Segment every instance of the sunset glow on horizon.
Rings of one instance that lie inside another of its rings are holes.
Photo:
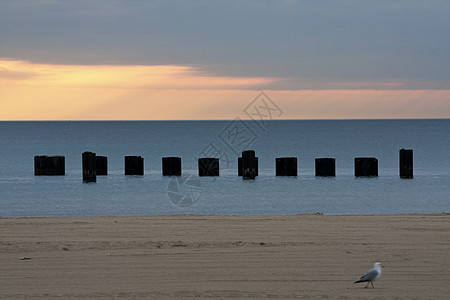
[[[225,77],[207,76],[191,67],[170,65],[166,66],[111,65],[61,65],[39,64],[24,61],[0,60],[0,83],[1,89],[0,120],[216,120],[233,119],[237,117],[246,118],[242,111],[258,94],[267,85],[284,79],[267,78]],[[321,90],[274,90],[266,89],[267,94],[285,111],[281,119],[413,118],[450,118],[450,90],[377,90],[361,89],[353,90],[343,89]]]

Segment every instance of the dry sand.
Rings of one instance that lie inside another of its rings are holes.
[[[17,298],[140,298],[144,299],[185,298],[269,298],[392,299],[442,299],[450,297],[450,216],[446,214],[427,215],[382,215],[348,216],[304,215],[280,216],[190,216],[185,215],[134,217],[55,218],[0,218],[0,298],[12,299]],[[377,261],[384,263],[383,275],[374,284],[376,288],[364,288],[364,284],[352,283]]]

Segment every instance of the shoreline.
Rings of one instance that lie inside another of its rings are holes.
[[[167,214],[145,215],[107,215],[85,216],[36,216],[14,217],[6,217],[0,216],[0,220],[3,219],[38,219],[43,218],[56,219],[95,218],[130,218],[153,217],[175,217],[179,216],[188,217],[190,216],[195,217],[263,217],[280,217],[303,216],[334,216],[339,217],[350,216],[405,216],[403,215],[411,216],[420,215],[427,216],[431,216],[450,215],[450,212],[421,213],[390,213],[386,214],[384,213],[376,214],[378,213],[368,214],[329,214],[318,212],[314,213],[286,214],[258,214],[252,215],[230,214],[186,214],[182,213],[178,214]]]
[[[109,298],[166,298],[181,299],[194,297],[203,298],[284,298],[336,298],[359,299],[393,298],[404,299],[441,299],[450,294],[449,280],[450,218],[447,212],[434,214],[344,215],[304,214],[298,215],[193,215],[189,214],[138,216],[57,217],[0,218],[0,281],[0,298]],[[376,288],[364,288],[365,284],[352,283],[378,260],[385,266],[382,276],[374,284]]]

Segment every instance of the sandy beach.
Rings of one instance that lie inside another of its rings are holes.
[[[370,299],[445,299],[450,293],[450,214],[328,216],[316,215],[266,216],[203,216],[181,215],[133,217],[54,218],[0,218],[0,298],[12,299],[17,298],[50,299],[57,298],[140,298],[144,299],[185,298],[268,298],[287,299],[291,298]],[[365,284],[352,284],[357,279],[378,260],[384,265],[382,277],[374,283],[375,288],[364,288]]]

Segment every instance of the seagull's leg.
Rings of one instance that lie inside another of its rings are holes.
[[[372,286],[373,289],[374,287],[373,282],[371,280],[370,282]]]
[[[367,288],[370,282],[369,281],[365,287],[366,288]]]

